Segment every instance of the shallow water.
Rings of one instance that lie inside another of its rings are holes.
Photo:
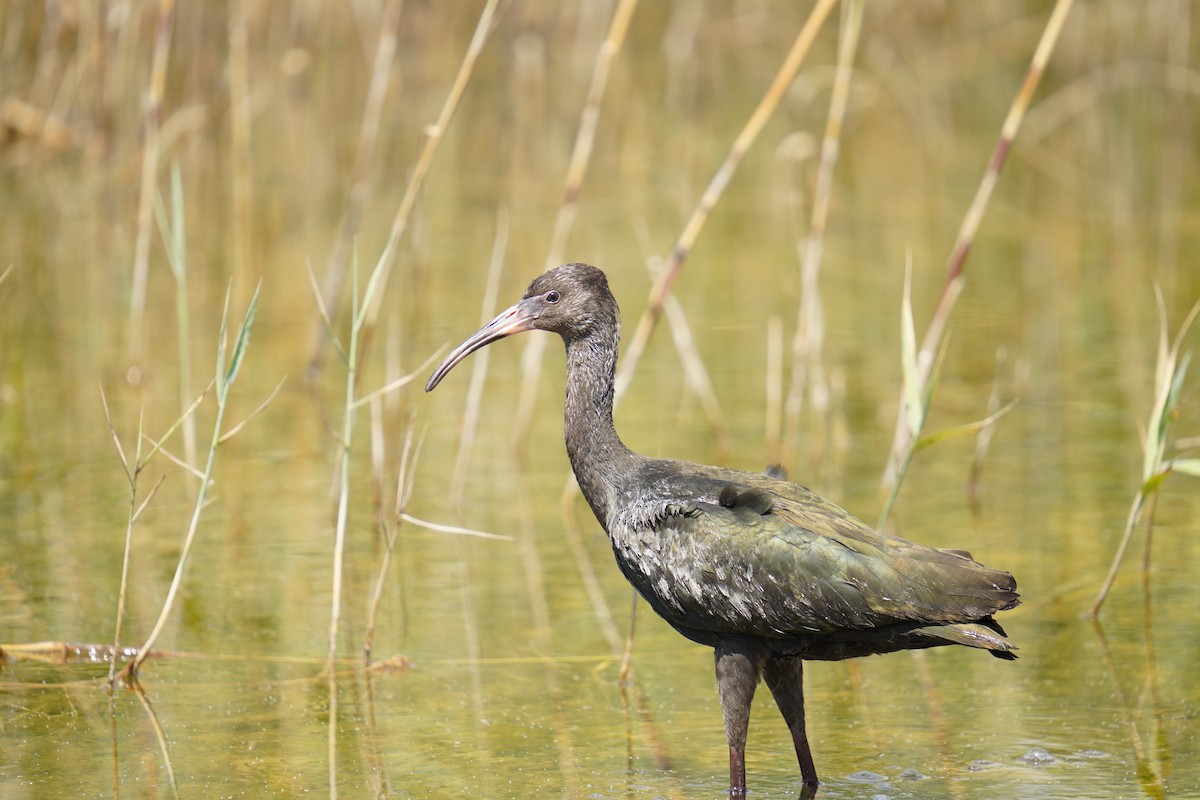
[[[351,179],[380,10],[314,2],[246,5],[249,148],[231,145],[227,10],[179,7],[168,68],[160,190],[169,204],[171,161],[178,162],[186,210],[190,398],[212,376],[223,296],[232,279],[235,316],[261,276],[259,311],[223,428],[245,419],[282,380],[279,396],[217,453],[213,485],[177,605],[135,692],[106,690],[107,665],[11,659],[0,670],[0,797],[525,796],[674,798],[724,795],[728,773],[710,652],[683,640],[640,605],[629,683],[618,679],[632,596],[584,504],[560,505],[569,470],[561,442],[562,351],[549,341],[530,429],[514,443],[524,340],[494,345],[461,500],[453,485],[474,355],[429,396],[414,382],[378,404],[383,484],[373,478],[370,408],[356,417],[338,669],[325,678],[345,367],[326,340],[316,384],[304,380],[319,322],[307,268],[323,277]],[[1080,6],[1073,11],[971,252],[927,429],[937,432],[986,417],[992,393],[1018,404],[998,423],[970,502],[974,436],[957,437],[918,452],[890,519],[897,533],[937,546],[958,547],[1017,576],[1024,604],[1002,618],[1021,655],[1010,664],[959,648],[807,666],[808,721],[824,798],[1120,798],[1200,795],[1200,684],[1196,682],[1200,499],[1191,477],[1169,476],[1157,504],[1150,578],[1140,576],[1145,531],[1139,531],[1097,627],[1086,620],[1137,488],[1154,377],[1158,284],[1174,331],[1198,295],[1196,113],[1188,4]],[[805,234],[836,42],[832,26],[735,176],[687,260],[675,290],[721,409],[719,432],[688,385],[669,330],[656,332],[616,418],[626,442],[639,451],[757,470],[782,457],[794,477],[873,522],[900,391],[900,303],[906,253],[912,251],[915,318],[923,329],[944,278],[944,261],[1049,12],[1043,3],[869,4],[837,169],[820,282],[829,409],[807,402],[794,440],[773,435],[771,326],[791,342],[800,296],[797,237]],[[65,150],[13,133],[0,149],[0,288],[0,646],[45,641],[109,645],[113,637],[130,492],[100,404],[102,387],[125,453],[133,454],[138,426],[158,439],[181,411],[176,291],[157,229],[152,232],[143,334],[130,315],[142,149],[138,98],[149,72],[155,7],[108,16],[104,69],[88,68],[98,22],[89,6],[55,28],[54,7],[18,2],[0,9],[2,91],[64,116],[78,138]],[[361,394],[386,384],[476,329],[498,230],[504,247],[497,307],[510,303],[543,265],[594,60],[611,8],[514,3],[500,16],[434,162],[398,255],[361,377]],[[567,256],[605,267],[631,333],[652,283],[645,259],[668,253],[705,186],[785,54],[807,10],[775,1],[725,5],[643,4],[614,66]],[[475,23],[477,8],[406,3],[357,247],[361,285],[383,246],[427,125],[435,120]],[[138,503],[166,476],[134,528],[123,644],[136,645],[150,632],[168,589],[195,500],[197,481],[160,453],[138,478]],[[374,655],[399,667],[365,672],[361,658],[369,597],[385,550],[374,520],[377,496],[389,514],[408,419],[423,436],[409,513],[421,519],[509,536],[479,540],[403,524],[379,609]],[[765,690],[756,701],[748,751],[750,789],[759,797],[795,796],[800,789],[789,737]],[[1195,378],[1185,384],[1172,438],[1198,435]],[[197,462],[202,466],[215,413],[211,396],[196,413]],[[351,301],[343,294],[336,331],[345,340]],[[167,449],[187,459],[179,432]]]

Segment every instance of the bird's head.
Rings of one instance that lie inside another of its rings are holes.
[[[528,330],[543,330],[559,334],[568,343],[586,337],[599,330],[617,330],[618,320],[617,307],[603,271],[587,264],[571,263],[549,270],[532,281],[520,301],[504,311],[453,350],[431,376],[425,390],[432,391],[451,369],[473,352],[502,338]]]

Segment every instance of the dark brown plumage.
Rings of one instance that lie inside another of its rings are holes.
[[[744,748],[751,700],[760,677],[767,683],[791,731],[804,784],[818,784],[804,723],[802,660],[830,660],[953,644],[983,649],[1000,658],[1013,659],[1015,648],[991,615],[1019,604],[1012,575],[982,566],[963,551],[935,549],[872,530],[839,507],[770,470],[762,474],[636,455],[622,443],[611,422],[619,326],[618,308],[602,271],[584,264],[566,264],[536,278],[518,302],[456,348],[430,378],[425,390],[431,391],[453,367],[473,351],[511,334],[536,329],[558,333],[565,343],[568,363],[565,415],[565,444],[582,492],[611,541],[619,569],[656,612],[685,637],[715,648],[716,672],[730,754],[730,791],[745,794]]]

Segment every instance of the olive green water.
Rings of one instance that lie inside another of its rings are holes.
[[[258,312],[223,427],[242,421],[283,381],[277,398],[220,449],[187,576],[158,648],[176,654],[147,661],[134,690],[106,691],[107,664],[12,658],[0,666],[0,797],[721,797],[727,789],[726,752],[709,651],[683,640],[640,605],[629,684],[618,681],[631,594],[583,503],[560,504],[568,470],[560,434],[561,348],[549,341],[529,432],[516,431],[523,339],[494,345],[460,502],[452,486],[475,355],[427,397],[415,382],[358,411],[352,444],[339,660],[333,681],[321,677],[329,628],[345,367],[325,337],[323,369],[311,386],[305,372],[320,325],[307,270],[323,281],[351,184],[382,11],[370,4],[310,2],[180,6],[167,63],[157,187],[169,208],[171,163],[178,164],[186,226],[189,399],[212,378],[223,298],[232,283],[232,327],[261,278]],[[1112,798],[1200,796],[1200,633],[1200,495],[1193,477],[1169,476],[1157,502],[1150,576],[1142,581],[1144,531],[1139,531],[1097,628],[1085,619],[1115,550],[1142,468],[1141,433],[1152,402],[1159,285],[1173,330],[1200,293],[1195,6],[1164,3],[1083,3],[1073,10],[972,250],[927,429],[937,433],[987,416],[991,394],[1018,405],[997,424],[970,501],[975,436],[953,438],[917,453],[890,520],[901,535],[959,549],[1017,575],[1024,603],[1002,618],[1022,657],[1009,664],[961,647],[807,667],[808,722],[825,798]],[[798,247],[807,230],[836,46],[836,12],[786,98],[742,163],[687,260],[675,290],[721,409],[719,433],[688,383],[668,327],[656,331],[616,419],[635,450],[754,469],[783,457],[794,477],[873,522],[900,391],[900,314],[905,258],[911,251],[916,324],[927,325],[957,230],[1049,14],[1049,3],[868,3],[836,171],[820,281],[828,410],[806,399],[795,438],[774,435],[772,329],[790,346],[801,298]],[[133,457],[139,423],[157,440],[183,407],[176,287],[157,227],[151,227],[144,321],[131,312],[144,141],[140,101],[150,78],[157,5],[14,3],[0,9],[0,93],[63,120],[67,138],[17,125],[10,105],[0,139],[0,273],[0,401],[0,646],[40,641],[112,644],[130,492],[104,416],[102,389],[126,455]],[[399,377],[478,327],[490,261],[502,262],[497,308],[512,302],[545,262],[576,130],[612,6],[515,2],[502,8],[415,204],[365,357],[360,395]],[[631,333],[653,280],[644,264],[669,253],[701,193],[786,54],[808,8],[766,1],[711,4],[643,2],[613,67],[566,257],[605,267]],[[361,292],[469,41],[481,4],[404,3],[357,245]],[[138,503],[166,476],[135,525],[122,643],[139,645],[158,618],[191,516],[198,480],[159,453],[138,477]],[[373,655],[399,668],[362,670],[367,605],[385,550],[375,519],[379,496],[388,519],[408,421],[423,438],[408,512],[419,519],[509,536],[493,541],[401,525],[379,608]],[[751,718],[748,776],[755,797],[794,797],[800,789],[788,734],[764,691]],[[1200,433],[1195,378],[1186,381],[1172,439]],[[196,464],[203,468],[216,409],[211,394],[196,413]],[[337,336],[347,340],[350,282],[335,306]],[[372,472],[372,413],[382,448],[381,489]],[[166,448],[189,458],[180,432]]]

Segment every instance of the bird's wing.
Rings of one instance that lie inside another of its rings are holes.
[[[719,490],[716,503],[698,500],[666,506],[658,521],[614,538],[614,547],[627,575],[660,614],[675,625],[707,631],[781,637],[873,629],[900,623],[945,624],[971,622],[1018,603],[1014,582],[1010,574],[987,568],[958,553],[939,550],[875,532],[842,510],[795,485],[787,495],[738,481]]]

